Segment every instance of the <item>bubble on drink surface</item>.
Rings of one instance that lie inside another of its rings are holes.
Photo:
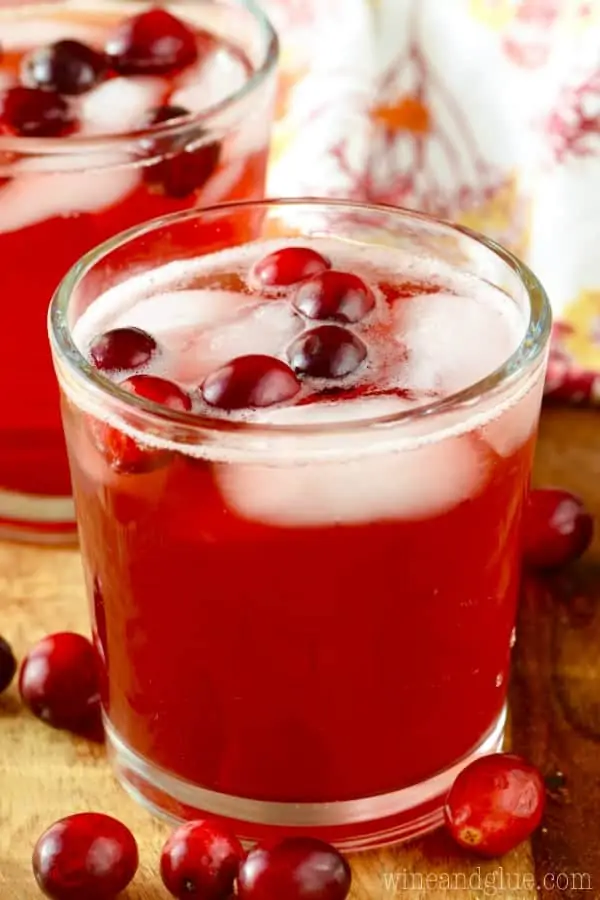
[[[358,459],[325,461],[296,465],[215,464],[215,476],[226,506],[243,518],[279,527],[307,527],[342,524],[361,524],[380,521],[425,518],[441,514],[476,495],[483,488],[489,475],[490,461],[484,444],[470,435],[463,435],[409,450],[370,455]]]
[[[400,386],[418,390],[431,390],[447,396],[473,385],[501,367],[518,347],[523,336],[525,327],[521,314],[511,300],[495,289],[478,284],[472,294],[464,293],[459,295],[443,292],[414,297],[397,304],[393,312],[397,341],[407,349],[407,360],[400,365],[390,379]]]
[[[77,105],[82,134],[88,136],[131,132],[147,127],[148,111],[159,106],[167,90],[166,82],[160,78],[148,77],[119,77],[105,81],[81,97]]]
[[[124,199],[136,187],[140,176],[133,167],[101,168],[108,161],[99,154],[93,154],[95,169],[69,172],[65,171],[54,171],[42,174],[28,171],[26,164],[17,163],[12,170],[16,176],[2,189],[0,208],[0,233],[12,232],[58,216],[100,211]],[[79,170],[83,161],[79,156],[61,158],[59,167],[74,166]],[[93,157],[89,156],[84,158],[89,162]],[[115,156],[109,156],[107,160],[112,161]],[[43,160],[51,165],[51,160]]]
[[[200,112],[225,100],[244,86],[248,80],[249,74],[248,64],[239,56],[225,46],[218,46],[216,50],[203,57],[193,66],[186,69],[178,79],[170,103],[183,107],[193,112]]]
[[[22,18],[15,17],[14,11],[0,9],[0,46],[6,51],[21,51],[39,48],[67,38],[85,43],[97,49],[102,47],[105,35],[104,30],[87,23],[69,20],[58,17],[54,19],[34,19],[24,15]]]

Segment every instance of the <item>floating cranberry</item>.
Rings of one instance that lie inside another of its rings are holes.
[[[319,840],[306,837],[290,837],[271,847],[258,848],[250,852],[241,866],[238,881],[238,900],[308,900],[345,900],[350,890],[351,872],[349,865],[336,849]]]
[[[300,383],[289,366],[277,359],[266,355],[249,355],[234,359],[224,366],[207,376],[202,385],[201,390],[204,401],[212,406],[227,410],[235,410],[266,407],[291,400],[300,391]]]
[[[593,518],[586,510],[582,501],[574,495],[566,491],[558,489],[539,489],[530,491],[525,509],[524,524],[524,558],[526,563],[534,568],[547,569],[558,567],[575,560],[582,555],[591,543],[594,527]]]
[[[0,124],[20,136],[38,138],[63,136],[72,132],[75,126],[75,121],[68,104],[60,95],[52,91],[35,88],[16,86],[0,95]]]
[[[17,667],[17,663],[14,654],[10,645],[4,638],[0,637],[0,693],[4,692],[10,685],[15,675]]]
[[[131,377],[120,383],[120,387],[137,396],[176,411],[190,411],[192,404],[190,396],[173,382],[155,376],[140,374]]]
[[[138,867],[138,849],[135,839],[127,827],[112,817],[97,813],[80,813],[57,821],[44,832],[35,845],[32,861],[34,874],[39,887],[46,896],[54,900],[113,900],[132,882]]]
[[[506,753],[497,753],[477,759],[459,774],[448,796],[445,809],[446,824],[451,834],[458,844],[483,856],[490,857],[503,855],[525,840],[538,827],[543,813],[545,798],[544,782],[538,770],[518,756]]]
[[[363,280],[354,274],[333,270],[327,270],[299,286],[294,299],[294,306],[302,314],[308,318],[322,320],[330,319],[350,323],[355,323],[363,319],[375,306],[375,298],[373,292]]]
[[[212,141],[193,148],[183,149],[151,165],[144,168],[144,179],[146,183],[159,186],[167,196],[177,199],[184,199],[203,187],[214,173],[218,166],[221,154],[221,146],[219,142]]]
[[[87,731],[99,718],[99,681],[96,658],[92,644],[83,635],[67,632],[62,632],[44,638],[29,651],[22,664],[19,677],[19,690],[23,701],[36,716],[56,728],[63,728],[78,732]]]
[[[95,338],[90,347],[90,355],[96,367],[102,371],[128,370],[138,368],[148,363],[157,349],[156,341],[143,330],[136,328],[118,328],[109,331]]]
[[[23,82],[29,86],[50,89],[65,95],[79,95],[92,89],[107,72],[107,62],[105,56],[92,48],[76,40],[63,40],[48,46],[37,49],[24,60],[22,74]]]
[[[125,20],[107,42],[106,51],[115,70],[124,75],[162,74],[181,69],[195,62],[198,56],[197,40],[193,31],[183,22],[164,9],[155,7],[129,19]]]
[[[105,422],[90,417],[88,421],[92,440],[97,449],[104,458],[107,464],[117,473],[123,475],[136,475],[150,473],[165,466],[173,458],[170,450],[141,445],[133,438],[116,427],[112,426]]]
[[[236,837],[215,820],[204,819],[182,825],[175,830],[164,846],[161,857],[161,875],[164,885],[172,895],[180,900],[193,896],[201,900],[230,900],[244,851]]]
[[[292,369],[299,374],[322,378],[341,378],[355,371],[367,357],[367,349],[362,340],[345,328],[335,325],[323,325],[301,334],[291,345],[288,350],[288,358]]]
[[[147,122],[150,127],[190,115],[190,111],[184,107],[176,105],[165,104],[149,111]]]
[[[311,248],[299,247],[288,247],[273,252],[256,263],[251,271],[250,280],[260,287],[284,287],[294,284],[321,273],[330,268],[331,264],[326,258]]]

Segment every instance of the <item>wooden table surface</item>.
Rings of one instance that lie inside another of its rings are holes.
[[[485,863],[457,852],[442,832],[406,846],[353,857],[353,900],[374,900],[399,897],[409,900],[481,900],[491,897],[508,900],[600,898],[600,534],[585,561],[555,582],[530,584],[523,592],[513,674],[511,705],[513,746],[552,776],[552,790],[543,827],[531,845],[524,845],[503,859]],[[32,900],[39,897],[30,869],[31,848],[38,834],[55,819],[77,811],[98,810],[118,816],[133,829],[140,843],[141,863],[137,877],[123,897],[129,900],[167,900],[157,874],[157,860],[166,829],[128,799],[112,779],[102,748],[45,727],[21,708],[14,685],[0,701],[0,900]],[[12,642],[18,655],[47,632],[70,629],[88,631],[79,559],[74,550],[49,550],[0,544],[0,631]],[[543,416],[535,482],[565,486],[581,494],[600,517],[600,412],[573,410],[547,410]]]

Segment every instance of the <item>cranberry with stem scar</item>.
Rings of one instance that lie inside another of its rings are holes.
[[[306,837],[290,837],[270,847],[259,847],[251,851],[241,866],[238,881],[238,900],[284,900],[345,900],[349,893],[351,881],[351,871],[347,862],[336,849],[317,839]]]
[[[160,864],[162,880],[168,891],[179,900],[194,896],[200,900],[229,900],[232,895],[235,881],[244,852],[238,839],[216,820],[204,819],[182,825],[174,831],[163,847]]]
[[[138,848],[131,831],[124,825],[112,817],[97,813],[80,813],[57,821],[46,830],[38,840],[33,851],[32,864],[35,877],[42,892],[51,900],[113,900],[131,883],[138,867]]]
[[[323,325],[300,335],[288,348],[288,358],[291,368],[299,374],[321,378],[339,378],[347,376],[356,370],[367,357],[367,349],[362,340],[345,328],[335,325]]]
[[[74,130],[76,121],[67,103],[57,92],[28,87],[16,86],[0,94],[0,125],[20,136],[38,138],[66,136]]]
[[[182,69],[195,62],[198,57],[198,47],[196,35],[186,24],[166,10],[159,7],[155,7],[124,21],[109,39],[106,46],[106,52],[114,69],[122,75],[139,75],[162,74]]]
[[[4,692],[10,685],[16,673],[17,667],[17,662],[11,647],[9,643],[2,637],[0,637],[0,693]]]
[[[250,281],[259,287],[286,287],[316,275],[330,268],[331,263],[319,253],[311,248],[299,247],[287,247],[273,252],[260,260],[253,266],[250,276]]]
[[[335,320],[347,323],[356,323],[366,317],[375,307],[375,298],[372,290],[362,279],[353,274],[332,269],[321,273],[300,285],[296,292],[293,303],[297,311],[308,318],[320,320]]]
[[[19,690],[23,702],[36,716],[54,727],[67,729],[80,733],[90,730],[98,720],[100,708],[99,676],[95,654],[91,641],[79,634],[68,632],[62,632],[45,637],[29,651],[22,663],[19,676]]]
[[[22,80],[27,86],[48,89],[64,95],[79,95],[92,89],[106,73],[108,68],[105,56],[87,45],[75,40],[62,40],[48,46],[39,48],[25,58],[22,68]]]
[[[264,355],[249,355],[233,359],[224,366],[207,376],[201,387],[202,398],[210,405],[227,411],[266,407],[291,400],[300,391],[300,383],[290,367],[276,358]]]
[[[523,550],[525,563],[533,568],[550,569],[562,566],[580,557],[588,549],[593,536],[594,524],[592,516],[587,512],[583,503],[579,498],[569,492],[558,489],[538,489],[531,490],[525,507],[523,533]]]
[[[545,789],[542,777],[536,768],[517,755],[506,753],[498,753],[479,758],[464,769],[458,776],[451,789],[446,802],[445,819],[448,830],[459,845],[485,857],[501,856],[511,850],[530,836],[540,823],[545,803]]]
[[[90,356],[95,366],[102,371],[109,371],[128,370],[138,368],[149,362],[157,349],[156,341],[151,336],[141,329],[131,327],[113,329],[96,337],[90,347]]]

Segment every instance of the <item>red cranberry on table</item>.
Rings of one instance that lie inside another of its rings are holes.
[[[288,247],[273,252],[260,260],[254,265],[250,275],[250,281],[260,287],[285,287],[299,282],[316,275],[330,268],[331,263],[319,253],[311,248],[299,247]]]
[[[195,62],[198,57],[197,38],[193,31],[183,22],[164,9],[156,7],[125,20],[108,40],[106,47],[106,52],[114,69],[122,75],[162,74],[181,69]]]
[[[345,900],[349,893],[351,881],[351,871],[347,862],[336,849],[317,839],[306,837],[290,837],[271,847],[259,847],[251,851],[241,866],[238,881],[238,900],[300,900]]]
[[[68,136],[74,129],[76,122],[67,102],[57,92],[35,88],[16,86],[0,94],[0,125],[19,136],[37,138]]]
[[[96,337],[90,347],[90,355],[95,366],[102,371],[112,371],[136,369],[148,363],[158,348],[156,342],[151,336],[141,329],[131,327],[113,329]]]
[[[10,685],[16,673],[17,667],[17,662],[11,647],[9,643],[4,638],[0,637],[0,693],[4,692]]]
[[[593,518],[586,510],[582,501],[574,495],[566,491],[558,489],[537,489],[530,492],[525,509],[523,533],[523,543],[524,559],[527,565],[540,569],[552,569],[566,564],[580,557],[590,545],[594,528]]]
[[[90,641],[81,635],[69,632],[62,632],[45,637],[29,651],[22,663],[19,675],[19,689],[23,702],[39,718],[56,728],[63,728],[77,732],[85,732],[94,726],[98,719],[100,710],[99,681],[96,654]]]
[[[300,374],[322,378],[338,378],[346,376],[355,371],[367,357],[367,349],[363,341],[347,329],[336,325],[323,325],[301,334],[288,348],[288,359],[293,370]]]
[[[182,825],[175,830],[163,847],[160,864],[163,883],[169,892],[179,900],[192,897],[202,900],[228,900],[232,895],[235,881],[244,852],[237,838],[216,820],[205,819]]]
[[[108,68],[105,56],[92,48],[76,40],[63,40],[48,46],[39,48],[25,58],[22,68],[22,80],[27,86],[49,89],[65,95],[79,95],[92,89],[106,73]]]
[[[538,770],[517,755],[506,753],[499,753],[479,758],[461,772],[454,783],[448,796],[445,809],[445,819],[448,830],[459,845],[485,857],[502,856],[528,838],[541,822],[545,801],[545,788],[543,780]]]
[[[375,307],[375,297],[369,286],[360,278],[354,274],[335,270],[327,270],[300,285],[295,295],[293,303],[298,312],[311,319],[324,320],[335,320],[347,323],[356,323],[366,317]]]
[[[290,400],[300,391],[300,384],[296,376],[288,365],[275,358],[264,355],[249,355],[236,358],[206,377],[201,387],[202,398],[210,405],[225,410],[236,410],[266,407]]]
[[[81,813],[63,819],[50,826],[38,840],[34,849],[32,863],[36,880],[43,893],[52,900],[114,900],[130,883],[138,869],[138,848],[135,840],[128,828],[113,818],[99,813]]]

